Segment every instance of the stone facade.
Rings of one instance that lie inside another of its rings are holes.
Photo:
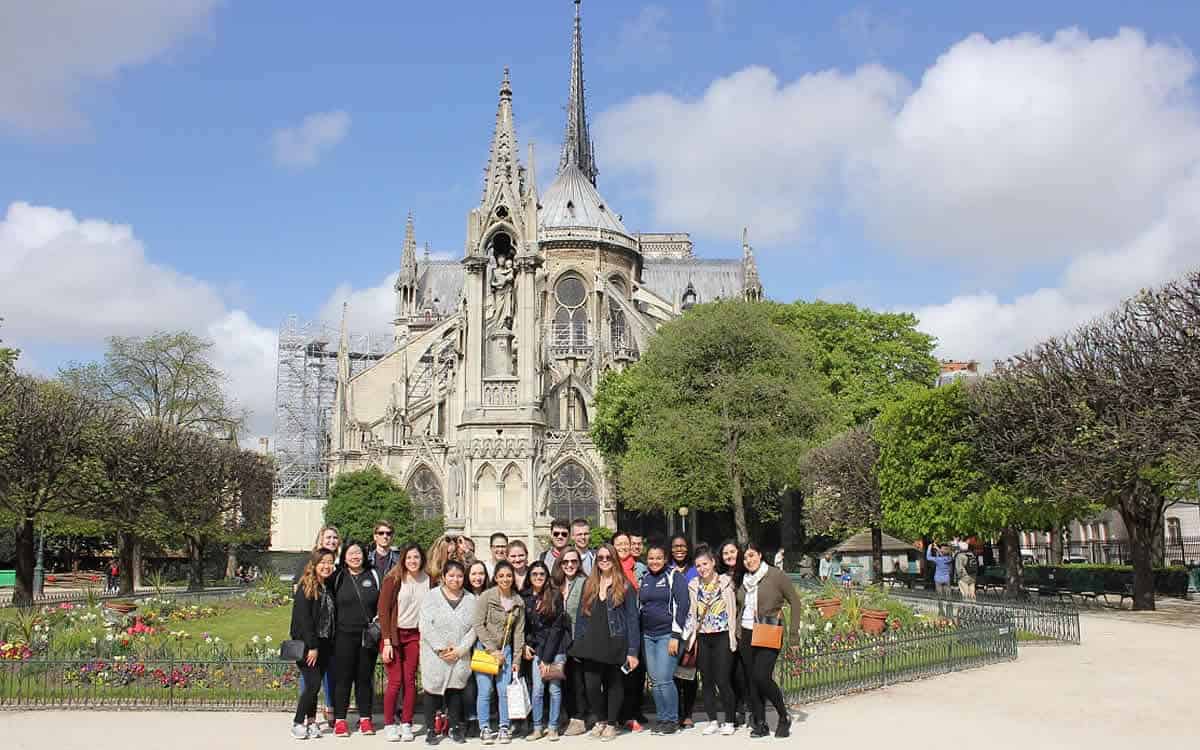
[[[413,221],[409,219],[396,286],[395,350],[352,378],[344,340],[339,355],[337,395],[329,438],[328,462],[331,475],[375,465],[395,477],[412,494],[422,515],[442,515],[447,528],[473,536],[479,544],[497,529],[530,542],[548,533],[552,517],[587,517],[595,524],[614,525],[617,507],[601,459],[587,432],[600,375],[635,361],[658,326],[694,304],[721,297],[758,298],[762,293],[752,251],[745,241],[741,259],[695,259],[687,233],[632,235],[596,189],[596,162],[588,132],[583,85],[579,11],[576,7],[566,132],[556,180],[543,194],[537,190],[530,152],[528,168],[519,161],[508,71],[504,74],[481,202],[469,210],[463,258],[455,263],[418,261]]]

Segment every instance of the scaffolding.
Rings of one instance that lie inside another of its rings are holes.
[[[333,324],[319,321],[301,322],[296,315],[287,317],[280,328],[278,349],[274,433],[276,468],[275,497],[322,498],[328,494],[328,468],[324,459],[328,450],[329,428],[336,391],[339,327]],[[392,349],[393,343],[391,334],[347,332],[351,376],[356,375],[372,366]]]

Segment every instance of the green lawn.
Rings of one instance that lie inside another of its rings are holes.
[[[169,625],[170,630],[183,630],[196,637],[205,632],[235,646],[239,646],[249,642],[254,635],[271,637],[276,644],[288,638],[290,622],[291,607],[258,608],[245,603],[239,602],[236,606],[214,617],[181,622],[174,622]]]

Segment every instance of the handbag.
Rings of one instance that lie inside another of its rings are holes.
[[[530,697],[523,679],[515,679],[508,684],[507,693],[508,713],[510,719],[523,719],[527,717],[530,711]]]
[[[471,671],[491,676],[497,676],[501,667],[501,661],[497,659],[490,653],[484,649],[477,648],[472,652]],[[509,635],[515,616],[514,612],[509,612],[506,621],[504,635],[500,649],[502,653],[508,642]]]
[[[369,619],[368,623],[364,629],[362,634],[360,643],[362,648],[375,650],[378,649],[382,636],[382,630],[377,615]],[[352,585],[365,618],[367,617],[367,611],[363,602],[356,582],[352,581]],[[374,569],[370,570],[378,590],[379,579]]]
[[[778,650],[782,649],[783,633],[783,628],[780,617],[761,617],[753,624],[751,646]]]
[[[285,661],[298,662],[304,660],[307,650],[304,640],[293,639],[283,641],[280,646],[280,660]]]
[[[542,663],[541,679],[545,682],[560,682],[565,680],[565,664],[555,663]]]

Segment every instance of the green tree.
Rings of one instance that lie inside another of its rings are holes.
[[[867,528],[872,532],[872,575],[875,582],[882,582],[882,512],[877,467],[879,448],[872,435],[869,426],[855,426],[809,451],[802,463],[802,473],[807,497],[804,512],[806,526],[817,533],[832,535]]]
[[[138,417],[236,440],[238,431],[244,423],[245,416],[225,392],[225,376],[212,361],[212,342],[185,331],[171,333],[159,332],[147,337],[110,337],[103,361],[84,364],[74,363],[60,371],[60,379],[70,387],[98,401],[111,404]]]
[[[13,371],[21,350],[0,346],[0,376],[6,371]],[[3,390],[0,390],[0,395],[3,395]],[[4,318],[0,318],[1,323]]]
[[[366,469],[339,474],[330,490],[330,495],[324,511],[325,523],[338,527],[344,541],[354,540],[370,545],[374,526],[379,520],[386,520],[393,524],[395,533],[393,544],[399,546],[413,541],[427,548],[442,531],[441,520],[417,519],[410,498],[394,479],[375,466]]]
[[[814,365],[814,351],[809,339],[772,322],[772,304],[727,301],[700,305],[660,329],[639,362],[621,374],[606,376],[598,389],[592,437],[615,471],[619,492],[625,507],[638,510],[672,511],[683,504],[697,509],[732,509],[739,541],[749,540],[747,510],[752,508],[764,519],[778,518],[778,494],[797,479],[800,456],[833,423],[835,408]]]

